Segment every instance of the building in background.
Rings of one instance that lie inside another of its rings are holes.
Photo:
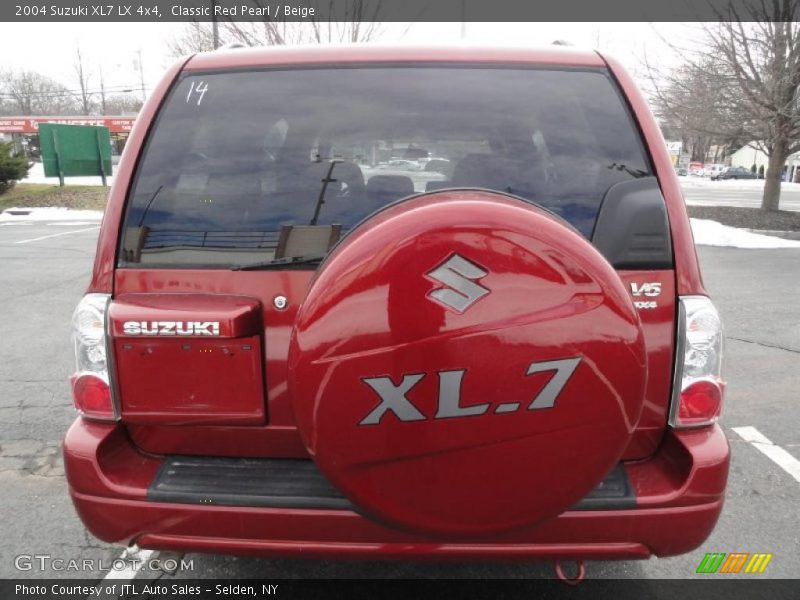
[[[762,177],[768,166],[769,158],[764,152],[755,147],[755,143],[751,143],[744,146],[730,156],[731,166],[742,167],[752,170],[754,164],[757,173]],[[800,182],[800,153],[795,153],[788,158],[784,167],[783,176],[784,181]]]
[[[135,116],[108,116],[98,117],[76,116],[24,116],[0,117],[0,136],[9,137],[31,158],[38,159],[40,154],[39,147],[38,127],[40,123],[50,123],[80,125],[103,126],[108,128],[111,136],[112,154],[112,162],[116,163],[132,129],[135,120]]]

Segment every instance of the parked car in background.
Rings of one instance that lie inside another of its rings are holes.
[[[416,171],[423,169],[419,162],[402,159],[398,159],[396,160],[392,160],[376,166],[377,169],[386,170]]]
[[[676,170],[676,174],[679,176],[688,176],[689,173],[687,168],[685,167],[677,167]]]
[[[689,163],[688,168],[688,174],[692,176],[702,176],[704,171],[704,165],[701,163],[694,162],[696,163]]]
[[[717,176],[727,168],[726,165],[720,164],[712,164],[706,166],[703,170],[703,176],[709,177],[713,178]]]
[[[427,172],[438,172],[446,175],[451,176],[453,171],[454,163],[448,159],[437,158],[433,158],[425,162],[424,169]]]
[[[755,179],[757,178],[756,174],[752,172],[748,169],[743,167],[729,167],[710,178],[713,180],[742,179]]]

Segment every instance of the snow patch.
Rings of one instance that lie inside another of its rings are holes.
[[[103,212],[94,210],[76,210],[60,207],[36,207],[32,208],[18,207],[13,207],[6,210],[0,214],[0,223],[7,222],[53,221],[89,221],[92,223],[102,220]]]
[[[19,183],[57,184],[58,184],[58,177],[45,177],[43,165],[41,162],[35,162],[28,172],[28,176]],[[96,176],[65,177],[65,186],[76,185],[89,185],[102,186],[102,178],[98,175]],[[114,177],[110,175],[106,177],[108,186],[113,183]]]
[[[96,221],[58,221],[56,222],[52,222],[46,223],[47,226],[56,227],[72,227],[84,225],[97,225]]]
[[[720,180],[714,181],[709,178],[693,176],[679,176],[678,178],[681,186],[686,189],[709,188],[720,190],[763,190],[765,184],[765,180],[761,179]],[[785,181],[781,183],[781,189],[789,191],[795,191],[800,190],[800,183],[788,182]]]
[[[726,226],[716,221],[692,218],[691,223],[695,244],[699,245],[733,247],[739,248],[758,249],[785,248],[800,248],[800,241],[790,240],[753,233],[742,229]]]

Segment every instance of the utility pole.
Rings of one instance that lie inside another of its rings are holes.
[[[463,42],[466,36],[466,0],[461,0],[461,27],[460,38]]]
[[[140,48],[137,53],[138,55],[138,68],[140,77],[140,81],[142,100],[144,103],[146,100],[146,92],[144,80],[142,58],[142,49]]]
[[[216,10],[217,0],[212,0],[212,27],[213,43],[213,47],[215,50],[219,48],[219,37],[218,22],[216,14]]]
[[[107,114],[106,100],[106,96],[104,84],[104,79],[102,67],[101,65],[99,68],[100,85],[101,107],[103,117]]]
[[[89,76],[85,73],[80,46],[76,46],[76,51],[77,61],[75,65],[75,70],[77,77],[78,75],[80,90],[80,96],[83,114],[88,116],[90,112],[90,105],[91,95],[88,90],[89,84]]]

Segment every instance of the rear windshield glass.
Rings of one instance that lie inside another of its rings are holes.
[[[615,183],[652,172],[637,131],[612,80],[604,70],[574,70],[403,66],[245,71],[184,76],[172,90],[148,139],[128,201],[120,257],[121,266],[226,266],[322,254],[346,232],[379,208],[411,194],[452,187],[479,187],[511,193],[556,212],[589,238],[605,191]]]

